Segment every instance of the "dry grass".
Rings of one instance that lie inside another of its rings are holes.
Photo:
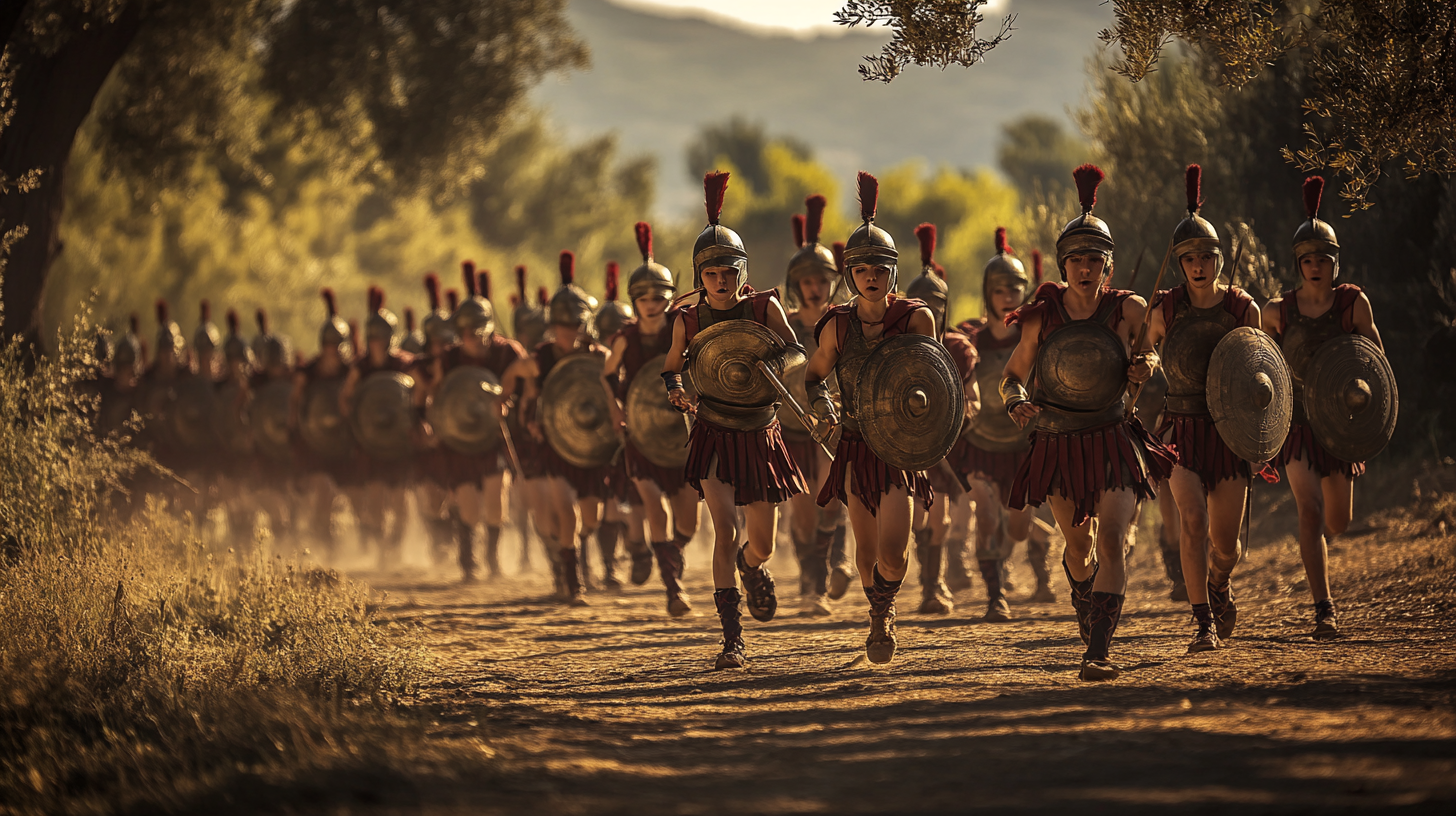
[[[0,813],[83,813],[172,809],[251,779],[274,779],[314,770],[363,767],[412,737],[414,726],[393,716],[391,702],[416,690],[423,657],[416,635],[406,627],[375,621],[366,589],[327,572],[301,569],[278,558],[208,552],[188,521],[153,502],[125,523],[106,511],[107,499],[148,461],[130,450],[126,439],[94,440],[74,386],[85,373],[84,345],[72,337],[56,360],[41,361],[29,375],[18,345],[0,350],[0,533],[5,543],[0,559]]]

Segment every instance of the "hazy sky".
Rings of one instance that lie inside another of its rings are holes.
[[[843,7],[843,0],[611,0],[617,4],[660,10],[667,9],[721,18],[749,27],[806,34],[822,34],[829,30],[844,30],[833,23],[833,13]],[[983,10],[990,16],[1002,15],[1011,4],[1011,0],[991,0]]]

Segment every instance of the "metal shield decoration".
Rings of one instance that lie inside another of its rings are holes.
[[[413,450],[414,411],[412,393],[415,384],[413,378],[400,372],[380,371],[372,374],[359,383],[354,395],[351,417],[354,435],[361,448],[373,458],[383,461],[396,461],[409,455]]]
[[[248,423],[252,431],[254,444],[259,453],[271,460],[279,462],[290,462],[294,453],[290,444],[289,419],[290,402],[293,386],[288,380],[274,380],[260,386],[254,391],[253,398],[247,407]]]
[[[627,429],[635,447],[646,458],[659,467],[679,468],[687,464],[689,427],[686,415],[675,409],[668,400],[661,376],[667,359],[664,353],[645,362],[628,387],[625,403]]]
[[[1036,401],[1074,411],[1094,411],[1108,408],[1123,397],[1127,384],[1128,357],[1121,338],[1102,324],[1090,320],[1074,321],[1052,331],[1040,345],[1036,362],[1035,377],[1037,388]]]
[[[544,435],[554,451],[566,462],[580,468],[603,467],[611,461],[621,444],[612,425],[608,399],[600,380],[604,358],[600,353],[574,353],[559,360],[546,377],[538,405],[538,416]]]
[[[946,348],[935,339],[915,334],[904,334],[887,339],[874,348],[865,360],[855,392],[855,403],[861,432],[869,446],[882,460],[893,467],[910,471],[926,470],[941,461],[951,449],[960,434],[965,411],[965,396],[958,369]]]
[[[219,440],[215,424],[217,411],[216,390],[214,383],[201,377],[186,377],[177,382],[175,388],[176,399],[172,407],[171,424],[174,437],[181,446],[191,451],[198,452],[213,449]]]
[[[254,444],[250,426],[247,419],[247,394],[241,385],[234,381],[229,381],[217,389],[214,402],[215,417],[214,421],[218,442],[222,449],[233,455],[248,455],[254,450]]]
[[[299,430],[301,438],[310,450],[323,459],[336,460],[344,458],[354,449],[353,435],[340,407],[341,377],[311,381],[305,389],[299,417]]]
[[[436,391],[427,413],[427,417],[436,435],[445,446],[454,451],[465,454],[485,454],[496,450],[502,442],[499,407],[503,389],[496,375],[488,369],[474,366],[460,366],[446,374]]]
[[[1307,421],[1316,440],[1333,456],[1348,462],[1363,462],[1380,453],[1393,436],[1398,414],[1398,392],[1393,372],[1386,357],[1372,340],[1357,334],[1342,334],[1323,343],[1312,357],[1304,378],[1303,405]]]
[[[725,405],[746,407],[770,405],[779,401],[778,393],[766,376],[757,368],[757,364],[785,348],[782,339],[766,326],[749,320],[731,320],[715,324],[697,333],[690,344],[688,354],[688,372],[700,396]],[[786,381],[792,378],[779,374]]]
[[[1292,381],[1289,369],[1277,344],[1265,332],[1249,327],[1240,327],[1228,332],[1216,346],[1209,361],[1205,391],[1210,414],[1223,442],[1239,457],[1254,463],[1268,462],[1280,451],[1289,430],[1293,407]]]

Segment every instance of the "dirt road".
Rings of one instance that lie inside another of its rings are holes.
[[[1192,658],[1183,654],[1191,630],[1185,605],[1169,602],[1156,554],[1144,546],[1134,563],[1127,610],[1113,656],[1127,671],[1115,682],[1089,685],[1075,679],[1080,646],[1068,604],[1015,605],[1018,621],[982,624],[980,587],[960,595],[955,613],[942,619],[914,615],[919,589],[907,581],[900,621],[901,652],[889,668],[872,667],[861,659],[865,620],[863,597],[847,596],[831,619],[795,615],[795,566],[783,556],[774,561],[782,598],[780,618],[767,625],[748,621],[749,668],[742,672],[710,672],[718,638],[703,548],[690,552],[689,575],[696,615],[680,620],[666,618],[657,581],[617,596],[593,595],[590,608],[568,609],[547,601],[544,575],[463,587],[440,581],[375,578],[390,617],[423,626],[437,669],[417,705],[432,721],[430,742],[449,767],[401,792],[370,793],[368,812],[684,813],[1037,811],[1042,812],[1330,812],[1355,809],[1456,813],[1456,548],[1450,538],[1417,536],[1421,522],[1396,515],[1340,542],[1331,558],[1346,635],[1332,644],[1311,641],[1309,604],[1293,540],[1262,543],[1242,565],[1235,581],[1241,604],[1240,631],[1225,650]],[[1018,600],[1033,586],[1029,569],[1017,563]]]

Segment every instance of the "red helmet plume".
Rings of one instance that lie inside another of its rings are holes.
[[[834,242],[831,248],[835,261],[835,265],[838,272],[843,276],[845,269],[845,242]]]
[[[1203,202],[1201,194],[1201,166],[1197,164],[1189,164],[1185,171],[1185,189],[1188,209],[1189,213],[1195,213],[1200,209]]]
[[[1318,217],[1325,181],[1321,176],[1312,176],[1305,179],[1303,186],[1303,198],[1307,216],[1312,219]]]
[[[268,334],[268,317],[266,312],[262,307],[255,310],[255,320],[259,333],[264,335]]]
[[[1089,163],[1080,166],[1073,170],[1073,177],[1078,193],[1079,200],[1083,213],[1091,212],[1096,202],[1096,195],[1098,187],[1107,175],[1097,166]]]
[[[440,311],[440,281],[438,275],[433,272],[428,272],[424,278],[424,283],[427,293],[429,305],[432,312]]]
[[[857,182],[858,196],[862,220],[866,222],[873,222],[877,210],[878,182],[877,178],[868,172],[860,171],[857,175]]]
[[[1042,263],[1043,265],[1042,255],[1039,250],[1032,250],[1033,281],[1033,290],[1041,285],[1043,278]]]
[[[239,318],[235,309],[229,309],[225,316],[226,324],[230,335],[237,335],[239,331]]]
[[[809,195],[805,200],[807,214],[804,229],[804,244],[817,244],[822,231],[824,214],[827,204],[827,198],[820,194]]]
[[[919,242],[922,265],[928,268],[933,267],[933,259],[937,241],[937,229],[935,225],[930,223],[922,223],[915,228],[914,233]]]
[[[129,329],[131,334],[138,335],[140,331],[139,326],[139,317],[135,312],[129,315]]]
[[[805,215],[796,213],[791,216],[791,228],[796,248],[802,248],[805,243]]]
[[[477,283],[475,273],[475,266],[473,261],[466,260],[461,263],[462,269],[462,275],[466,297],[472,298],[477,296]]]
[[[478,295],[487,300],[491,299],[492,290],[489,270],[482,269],[477,272],[476,277]]]
[[[1004,227],[997,227],[995,231],[994,240],[995,250],[997,254],[1004,254],[1015,255],[1014,251],[1010,246],[1007,237],[1007,229]]]
[[[652,230],[650,224],[644,221],[639,221],[634,226],[634,231],[638,248],[645,262],[653,259],[653,243]]]
[[[559,265],[562,285],[567,286],[575,283],[575,267],[576,259],[574,253],[569,250],[564,250],[560,253],[559,260]]]
[[[211,318],[211,310],[210,301],[204,298],[200,302],[200,322],[205,323],[209,322]]]
[[[605,292],[607,301],[617,301],[619,292],[619,281],[620,271],[619,264],[615,261],[609,261],[606,266],[605,277]]]
[[[458,308],[460,300],[460,294],[459,290],[453,289],[449,289],[446,293],[447,304],[449,311],[453,313]]]
[[[158,299],[155,303],[155,312],[158,323],[164,326],[169,322],[169,303],[164,299]]]
[[[321,290],[321,295],[325,303],[328,317],[332,318],[337,315],[337,307],[335,293],[331,288],[326,287]]]
[[[705,202],[709,225],[718,225],[724,204],[730,173],[725,171],[713,171],[705,174],[704,178]]]
[[[550,297],[549,292],[546,286],[543,285],[538,287],[537,295],[538,297],[538,304],[544,308],[549,305]]]
[[[514,272],[518,290],[521,299],[525,300],[527,291],[527,268],[523,265],[516,265]]]
[[[411,334],[415,331],[416,325],[414,310],[410,307],[406,307],[404,310],[404,314],[406,331]]]

